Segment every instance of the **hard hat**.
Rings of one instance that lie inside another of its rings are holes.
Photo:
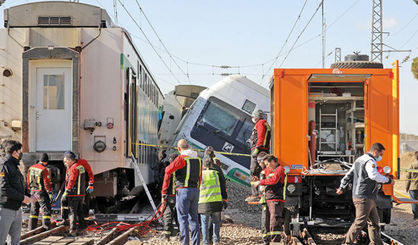
[[[252,117],[263,118],[264,112],[260,109],[256,109],[258,110],[254,110],[252,114]]]

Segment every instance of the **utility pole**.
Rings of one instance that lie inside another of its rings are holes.
[[[383,55],[382,56],[383,46],[383,32],[382,27],[383,29],[382,22],[382,0],[371,0],[373,1],[372,12],[372,17],[371,50],[371,61],[376,61],[382,63],[382,59]]]
[[[322,0],[321,8],[322,10],[322,34],[321,32],[322,40],[322,68],[325,68],[325,61],[326,37],[326,25],[324,15],[324,0]]]
[[[117,0],[113,0],[114,15],[115,20],[115,24],[118,24],[118,20],[117,5]]]
[[[392,47],[383,43],[383,26],[382,19],[383,21],[382,12],[382,0],[372,0],[373,4],[372,9],[372,18],[371,41],[371,52],[370,61],[373,61],[383,63],[383,52],[411,52],[411,50],[399,50]],[[390,48],[389,50],[383,50],[383,46]]]
[[[335,48],[335,62],[341,62],[341,48]]]

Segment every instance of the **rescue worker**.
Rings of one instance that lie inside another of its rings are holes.
[[[217,171],[219,176],[220,182],[224,183],[225,189],[222,195],[223,197],[223,203],[224,209],[226,209],[228,205],[228,200],[227,195],[226,184],[224,174],[222,170],[222,164],[219,158],[217,158],[214,152],[214,148],[211,146],[206,146],[204,154],[205,158],[207,156],[213,160],[211,168]],[[209,243],[212,243],[213,233],[213,223],[211,219],[211,217],[209,217]]]
[[[410,167],[411,171],[412,170],[416,172],[408,172],[408,176],[407,179],[408,179],[406,187],[406,192],[409,192],[409,194],[412,200],[418,200],[418,172],[415,171],[418,171],[418,150],[417,152],[416,150],[415,155],[416,160],[415,161]],[[415,220],[418,220],[418,204],[414,203],[412,203],[412,210],[414,217]]]
[[[48,164],[49,158],[47,154],[44,152],[40,160],[37,164],[33,165],[28,169],[27,178],[27,186],[31,193],[31,203],[29,225],[29,230],[33,230],[37,227],[38,219],[41,209],[42,217],[42,226],[46,229],[50,229],[51,221],[51,205],[52,195],[50,175],[49,171],[46,167]]]
[[[94,190],[94,175],[90,165],[87,161],[87,160],[79,158],[76,163],[82,165],[84,169],[86,174],[85,175],[86,181],[88,185],[86,189],[85,197],[83,203],[84,218],[87,223],[89,220],[89,211],[91,198],[91,194]],[[76,155],[73,152],[74,156]]]
[[[336,193],[340,195],[345,190],[349,183],[353,183],[352,193],[353,201],[356,211],[356,216],[352,225],[346,235],[344,244],[354,244],[357,237],[365,226],[368,225],[368,232],[370,240],[370,244],[375,244],[379,245],[383,244],[380,234],[379,217],[376,205],[376,201],[379,188],[378,188],[377,183],[393,183],[392,179],[380,174],[377,169],[377,162],[381,160],[385,150],[384,146],[379,143],[374,143],[370,148],[369,152],[360,157],[356,160],[351,168],[341,181],[341,183]]]
[[[6,244],[5,243],[7,236],[10,235],[11,245],[15,245],[19,244],[21,235],[22,217],[22,212],[21,205],[30,203],[29,193],[26,191],[24,178],[19,169],[19,164],[22,157],[22,144],[13,140],[6,140],[2,145],[6,155],[0,160],[0,245]]]
[[[66,155],[68,157],[67,158],[71,159],[77,163],[83,166],[85,171],[85,176],[86,180],[84,181],[89,184],[88,185],[86,189],[86,195],[84,199],[83,204],[84,219],[87,221],[89,216],[90,196],[94,189],[93,185],[94,183],[94,176],[91,168],[88,162],[84,159],[77,159],[76,155],[72,151],[68,151],[64,153],[64,159]],[[61,211],[62,221],[58,222],[57,221],[57,225],[68,225],[69,209],[67,199],[62,199],[61,202]],[[57,196],[57,199],[60,195],[60,194],[64,192],[66,183],[65,182],[61,184],[60,192]],[[56,200],[52,201],[55,202]]]
[[[165,170],[164,181],[162,191],[162,203],[167,203],[167,192],[169,185],[171,176],[175,171],[176,203],[177,214],[180,230],[180,237],[183,245],[188,245],[190,240],[189,235],[189,224],[191,231],[191,235],[194,245],[198,245],[200,241],[200,230],[198,216],[199,187],[201,182],[202,172],[201,163],[201,159],[197,157],[197,152],[190,149],[188,144],[184,138],[178,141],[178,150],[180,154]]]
[[[250,173],[253,182],[259,180],[259,176],[261,171],[261,169],[257,161],[257,157],[260,152],[264,152],[269,153],[270,148],[270,144],[271,130],[269,125],[264,118],[264,114],[262,110],[258,109],[252,113],[252,121],[255,123],[250,140],[251,148],[251,156]],[[251,195],[244,200],[247,202],[255,202],[259,201],[258,195],[261,194],[257,190],[257,188],[253,186]]]
[[[86,190],[86,183],[85,170],[82,164],[75,161],[74,153],[70,152],[66,152],[64,155],[64,163],[67,167],[65,184],[65,190],[62,196],[63,200],[67,199],[69,210],[70,226],[70,230],[69,232],[71,236],[75,236],[80,233],[86,228],[85,224],[83,206],[83,200],[85,196]],[[78,221],[78,227],[76,226]]]
[[[204,245],[210,244],[209,240],[209,222],[212,222],[213,226],[213,238],[214,244],[219,244],[220,242],[221,211],[222,211],[224,205],[222,200],[225,198],[226,192],[225,182],[221,182],[219,176],[218,171],[213,168],[213,159],[209,156],[205,156],[203,160],[203,164],[202,181],[200,187],[199,201],[198,208],[198,212],[201,216],[202,232],[203,239],[202,240]]]
[[[262,208],[261,217],[261,231],[264,244],[268,245],[270,242],[269,232],[270,216],[268,211],[267,204],[265,198],[265,186],[260,186],[260,192],[264,194],[262,196],[260,199],[259,204],[260,202]],[[266,179],[266,174],[268,174],[269,170],[264,163],[264,160],[268,153],[262,152],[258,155],[257,159],[258,163],[260,166],[262,170],[260,173],[260,180]]]
[[[163,222],[164,224],[163,233],[166,239],[169,240],[171,236],[175,234],[173,234],[174,230],[174,222],[178,225],[176,207],[176,197],[175,180],[174,175],[176,174],[172,174],[170,178],[170,183],[166,193],[167,196],[166,201],[166,205],[163,216]],[[175,153],[168,155],[168,159],[169,163],[172,163],[178,156],[179,155]],[[167,164],[166,168],[169,165]]]
[[[266,172],[266,179],[260,180],[252,184],[256,187],[260,185],[265,186],[265,194],[266,202],[268,210],[270,216],[269,233],[268,233],[271,242],[281,242],[282,227],[284,220],[284,183],[285,173],[284,169],[278,162],[277,158],[272,155],[267,155],[264,160],[264,162],[268,169]]]

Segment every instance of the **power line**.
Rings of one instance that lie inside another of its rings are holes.
[[[149,39],[146,35],[145,33],[137,22],[133,17],[129,11],[128,11],[126,7],[121,1],[122,0],[117,0],[124,9],[129,16],[133,21],[135,24],[139,29],[146,39],[156,54],[160,59],[169,72],[170,72],[177,82],[180,83],[179,79],[178,79],[170,68],[161,56],[154,47]]]
[[[166,46],[161,39],[155,29],[146,15],[144,11],[140,5],[138,1],[139,0],[136,0],[136,3],[138,7],[142,13],[152,30],[158,39],[160,43],[161,43],[167,54],[168,54],[175,64],[184,75],[189,79],[189,77],[187,73],[181,68],[173,57],[171,53],[169,51]],[[190,80],[189,81],[190,83]]]
[[[416,13],[414,17],[409,20],[408,23],[401,28],[396,32],[388,37],[389,38],[395,36],[401,32],[407,27],[411,24],[418,15],[418,13]]]
[[[307,2],[307,0],[305,0],[305,1],[299,13],[297,18],[294,23],[285,41],[279,51],[277,55],[273,58],[274,60],[270,66],[266,71],[264,75],[264,72],[261,79],[264,79],[265,76],[271,69],[281,54],[290,37],[294,30],[297,24],[300,19]]]
[[[318,6],[313,14],[307,23],[298,36],[294,42],[292,46],[289,50],[287,54],[283,60],[279,67],[283,67],[282,66],[291,52],[292,52],[297,42],[311,22],[318,11],[321,7],[323,3],[323,1],[321,1],[321,2]]]

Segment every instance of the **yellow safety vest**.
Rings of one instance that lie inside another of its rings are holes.
[[[218,173],[216,170],[203,170],[202,173],[202,182],[200,188],[199,204],[207,203],[212,202],[222,202],[222,199],[220,183]]]

